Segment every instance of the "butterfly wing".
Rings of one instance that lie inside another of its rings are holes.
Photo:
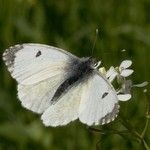
[[[67,93],[60,97],[58,101],[53,105],[50,106],[43,114],[41,118],[46,126],[56,126],[65,125],[72,121],[76,120],[78,117],[78,111],[80,104],[81,99],[81,95],[85,85],[84,84],[86,83],[81,83],[76,86],[74,86],[67,91]]]
[[[16,45],[6,50],[3,55],[3,60],[4,58],[5,63],[8,67],[8,69],[11,73],[12,77],[16,79],[19,83],[25,85],[29,85],[37,83],[44,80],[61,74],[63,79],[66,74],[67,67],[71,64],[73,59],[79,59],[77,57],[61,49],[54,47],[46,45],[40,44],[19,44],[21,45]]]
[[[96,125],[108,123],[113,120],[114,120],[117,115],[118,111],[119,113],[119,108],[117,95],[114,89],[110,84],[102,75],[97,72],[91,76],[88,80],[84,90],[83,91],[80,105],[79,112],[79,119],[81,122],[86,124],[90,126],[92,125]]]
[[[43,113],[51,104],[51,100],[56,91],[60,85],[65,79],[60,76],[62,75],[56,75],[58,76],[51,77],[51,78],[35,84],[31,85],[25,85],[19,84],[18,87],[18,97],[24,107],[37,113]]]
[[[65,81],[68,76],[69,72],[69,68],[68,68],[74,60],[78,60],[79,58],[61,49],[41,44],[22,44],[20,45],[16,45],[6,50],[3,55],[3,58],[11,74],[17,81],[19,83],[18,88],[18,95],[19,99],[24,107],[38,113],[42,113],[50,104],[51,99],[59,86]]]
[[[86,80],[82,81],[78,84],[77,84],[67,91],[67,93],[62,96],[55,105],[51,105],[43,114],[42,117],[43,123],[47,126],[54,126],[65,125],[74,120],[78,118],[81,122],[90,126],[91,125],[95,125],[107,123],[113,120],[116,116],[118,112],[118,99],[116,93],[111,85],[98,73],[95,73]]]

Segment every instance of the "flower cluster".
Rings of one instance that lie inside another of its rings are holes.
[[[132,87],[143,87],[147,85],[148,83],[149,82],[144,82],[140,84],[133,84],[131,79],[128,79],[128,78],[134,71],[131,69],[128,68],[132,65],[132,61],[130,60],[126,60],[122,61],[120,65],[118,66],[120,67],[115,67],[111,66],[108,71],[103,67],[99,68],[99,70],[108,80],[112,85],[116,78],[117,83],[119,87],[119,88],[116,89],[116,92],[119,100],[122,101],[126,101],[130,99],[131,99],[131,91]]]

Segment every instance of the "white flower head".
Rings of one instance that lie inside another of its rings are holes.
[[[126,77],[130,76],[134,71],[131,69],[127,69],[132,65],[132,61],[130,60],[126,60],[122,61],[119,67],[115,67],[111,66],[107,72],[106,75],[106,77],[109,81],[111,84],[115,79],[116,78],[117,78],[117,82],[120,86],[121,84],[121,88],[115,92],[117,92],[118,99],[121,101],[126,101],[130,99],[131,97],[130,90],[131,92],[131,84],[132,86],[131,82],[132,84],[131,80],[126,80]]]
[[[123,77],[127,77],[131,75],[134,71],[131,69],[127,69],[132,65],[132,61],[130,60],[125,60],[123,61],[122,61],[118,69],[121,76]]]
[[[131,89],[134,87],[143,87],[147,85],[148,83],[147,81],[140,84],[134,84],[133,85],[132,80],[128,79],[125,78],[129,77],[134,71],[131,69],[128,68],[132,65],[132,61],[130,60],[125,60],[123,61],[122,61],[120,65],[118,66],[120,67],[115,67],[111,66],[108,71],[103,67],[99,68],[100,73],[106,77],[111,84],[112,84],[112,82],[116,79],[119,89],[116,89],[116,92],[119,100],[122,101],[126,101],[130,99],[131,99],[132,95],[131,97]]]
[[[119,100],[122,101],[126,101],[130,99],[131,99],[131,94],[132,82],[129,78],[129,80],[126,80],[125,77],[121,84],[121,88],[117,91],[118,94],[117,95]]]
[[[118,95],[117,95],[119,100],[122,101],[126,101],[130,99],[131,97],[131,89],[134,87],[140,87],[138,88],[144,87],[148,85],[148,82],[146,81],[139,84],[134,84],[133,85],[132,80],[124,80],[124,84],[123,82],[121,89],[118,91]]]
[[[118,74],[117,70],[112,66],[111,66],[107,72],[106,74],[106,78],[112,83]]]
[[[106,78],[111,82],[113,82],[116,77],[118,77],[118,79],[122,78],[123,76],[125,78],[131,75],[134,71],[131,69],[127,69],[132,65],[132,61],[130,60],[125,60],[121,62],[120,66],[115,68],[112,66],[110,67],[106,74]]]
[[[127,101],[131,99],[131,94],[118,94],[117,96],[120,101]]]
[[[106,76],[106,72],[107,74],[105,67],[101,67],[100,69],[99,67],[99,72],[101,73],[105,76]]]

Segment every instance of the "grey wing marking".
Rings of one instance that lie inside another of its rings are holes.
[[[113,110],[111,110],[113,111],[107,114],[102,118],[100,119],[99,124],[103,125],[104,124],[108,123],[112,121],[118,116],[119,110],[120,107],[118,103],[117,102],[114,106]]]
[[[13,67],[15,58],[15,54],[20,50],[23,49],[23,44],[19,44],[17,45],[9,47],[11,48],[6,49],[6,50],[3,54],[3,59],[5,63],[8,68],[8,69],[11,73],[13,71]]]

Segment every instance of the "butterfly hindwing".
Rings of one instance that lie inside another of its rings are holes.
[[[64,77],[63,79],[61,75],[57,75],[41,82],[37,83],[33,85],[23,85],[19,84],[18,87],[18,97],[24,107],[37,113],[42,113],[50,106],[52,97],[53,97],[57,89],[60,85],[65,79]]]
[[[81,100],[81,95],[84,88],[84,83],[81,83],[69,89],[64,95],[59,98],[58,102],[53,105],[49,106],[49,107],[43,114],[41,118],[46,126],[56,126],[65,125],[72,121],[73,121],[77,119],[79,114],[78,113],[79,108]]]

